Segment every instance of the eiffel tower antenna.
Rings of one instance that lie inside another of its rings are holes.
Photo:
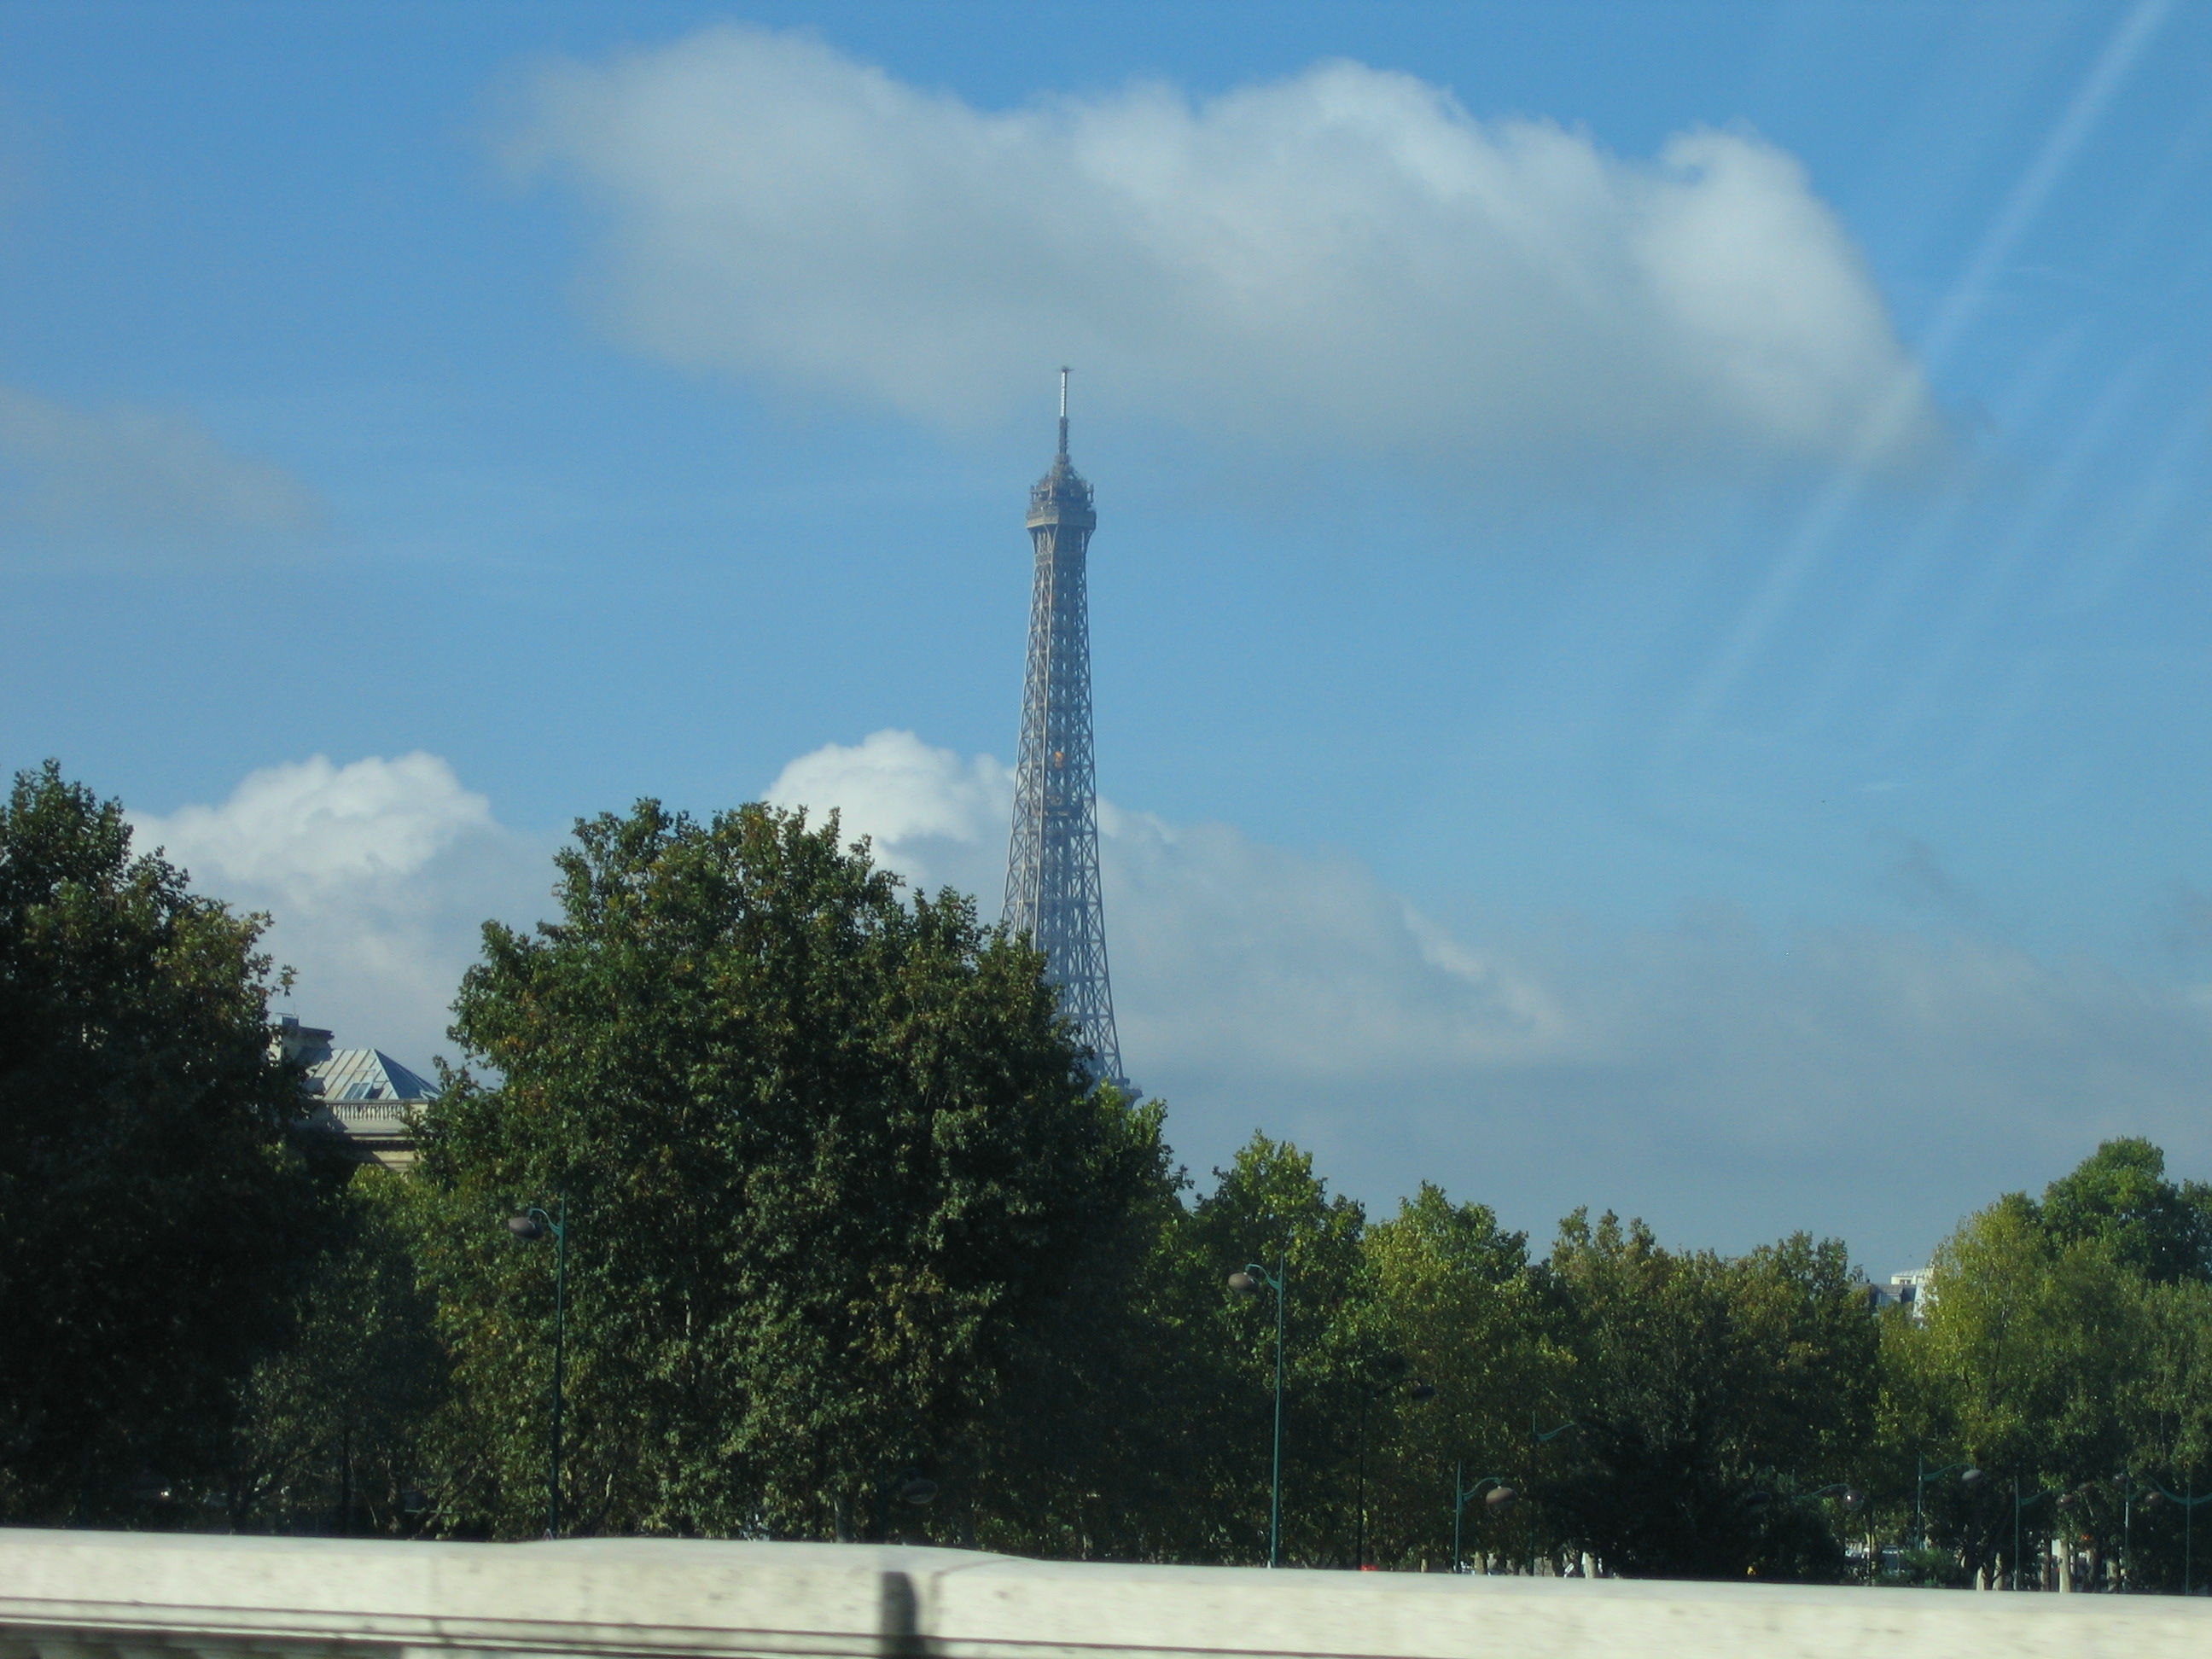
[[[1047,975],[1059,989],[1061,1011],[1091,1054],[1094,1074],[1134,1093],[1123,1073],[1112,1004],[1100,886],[1087,611],[1087,547],[1097,522],[1091,488],[1072,467],[1067,448],[1067,368],[1061,368],[1058,454],[1048,473],[1031,489],[1027,519],[1036,562],[1004,916],[1014,933],[1027,935],[1046,958]]]

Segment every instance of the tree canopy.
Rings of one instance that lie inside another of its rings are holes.
[[[1937,1254],[1924,1326],[1899,1322],[1889,1339],[1885,1375],[1894,1435],[1918,1442],[1929,1463],[1970,1462],[1987,1476],[1972,1489],[1946,1480],[1930,1504],[1936,1534],[1951,1540],[1967,1571],[2008,1580],[2020,1571],[2041,1575],[2045,1542],[2055,1531],[2072,1539],[2093,1578],[2122,1571],[2136,1588],[2175,1583],[2186,1565],[2188,1527],[2156,1495],[2203,1479],[2212,1449],[2212,1291],[2202,1267],[2203,1187],[2167,1182],[2161,1152],[2142,1139],[2109,1140],[2038,1200],[2011,1193],[1966,1219]],[[2039,1553],[2032,1565],[2014,1557],[2014,1485],[2024,1505],[2023,1549]]]
[[[150,1495],[210,1467],[240,1380],[288,1331],[293,1291],[326,1224],[325,1192],[284,1138],[301,1104],[297,1073],[271,1055],[266,1012],[268,961],[256,949],[263,921],[189,891],[185,874],[157,854],[136,855],[120,805],[69,781],[53,763],[15,777],[0,819],[0,1516],[45,1522],[123,1517],[142,1511]]]
[[[572,1511],[589,1528],[879,1535],[891,1525],[890,1492],[917,1479],[945,1485],[957,1504],[981,1424],[1031,1330],[1105,1260],[1144,1250],[1139,1223],[1166,1182],[1158,1113],[1134,1109],[1089,1078],[1034,951],[979,924],[971,902],[952,892],[903,898],[896,880],[826,823],[757,805],[697,822],[650,802],[586,823],[558,860],[560,919],[530,935],[491,924],[456,1003],[455,1037],[497,1080],[458,1076],[427,1115],[423,1177],[444,1200],[425,1259],[471,1418],[459,1440],[486,1449],[463,1497],[507,1528],[538,1511],[538,1446],[500,1427],[538,1416],[550,1332],[549,1265],[498,1224],[515,1206],[568,1204]]]
[[[2074,1171],[2047,1186],[2040,1208],[2041,1223],[2054,1242],[2066,1246],[2095,1240],[2106,1247],[2116,1264],[2154,1283],[2212,1279],[2212,1188],[2195,1180],[2178,1185],[2166,1178],[2164,1152],[2140,1137],[2106,1141]]]
[[[1170,1164],[1163,1106],[1095,1084],[1036,952],[953,892],[912,894],[829,822],[753,805],[700,821],[650,802],[582,823],[557,861],[555,919],[527,932],[489,923],[453,1009],[466,1063],[422,1115],[416,1170],[355,1176],[301,1152],[299,1075],[271,1054],[258,919],[196,894],[161,856],[134,857],[122,812],[48,768],[17,778],[0,822],[0,1512],[5,1518],[492,1537],[534,1534],[545,1516],[557,1281],[564,1296],[564,1524],[590,1533],[928,1540],[1047,1555],[1252,1564],[1267,1558],[1280,1333],[1283,1550],[1293,1564],[2178,1589],[2197,1586],[2191,1501],[2212,1483],[2212,1194],[2142,1139],[2110,1140],[2041,1192],[2000,1195],[1943,1243],[1917,1306],[1884,1306],[1838,1242],[1796,1234],[1738,1255],[1667,1246],[1642,1222],[1576,1212],[1540,1258],[1489,1208],[1424,1182],[1383,1219],[1329,1185],[1308,1151],[1259,1132],[1202,1183]],[[532,1206],[565,1221],[566,1253],[503,1224]]]
[[[1560,1450],[1553,1500],[1580,1538],[1621,1570],[1664,1577],[1826,1576],[1840,1569],[1841,1555],[1823,1518],[1803,1512],[1806,1486],[1844,1467],[1871,1425],[1878,1339],[1863,1286],[1838,1243],[1798,1235],[1736,1258],[1665,1250],[1643,1224],[1573,1216],[1564,1225],[1547,1273],[1561,1300],[1575,1368],[1572,1399],[1576,1431]]]

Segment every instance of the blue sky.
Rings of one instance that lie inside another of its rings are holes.
[[[1075,457],[1099,489],[1092,613],[1112,942],[1126,1056],[1200,1170],[1257,1127],[1310,1143],[1340,1185],[1379,1205],[1428,1176],[1541,1234],[1575,1202],[1647,1214],[1668,1237],[1735,1249],[1795,1225],[1843,1233],[1881,1274],[1915,1263],[1966,1207],[2058,1173],[2109,1133],[2152,1133],[2187,1173],[2212,1176],[2212,751],[2208,412],[2212,410],[2212,9],[2124,5],[115,6],[0,6],[0,760],[46,757],[131,805],[208,888],[270,909],[306,1013],[423,1066],[477,919],[539,914],[546,854],[571,818],[650,793],[702,811],[759,795],[842,808],[915,875],[997,894],[1027,599],[1024,492],[1048,457],[1054,368],[1075,366]]]

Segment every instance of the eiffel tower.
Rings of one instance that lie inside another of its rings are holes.
[[[1087,612],[1087,546],[1097,521],[1091,488],[1073,469],[1068,456],[1067,374],[1061,368],[1058,453],[1050,471],[1031,489],[1026,522],[1034,544],[1035,574],[1004,916],[1015,933],[1027,934],[1046,958],[1048,977],[1059,988],[1061,1011],[1091,1054],[1094,1074],[1133,1093],[1122,1069],[1111,997],[1100,886]]]

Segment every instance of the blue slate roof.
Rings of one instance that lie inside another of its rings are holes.
[[[373,1048],[335,1048],[308,1069],[307,1089],[327,1102],[425,1102],[435,1094],[435,1085],[382,1052]]]

